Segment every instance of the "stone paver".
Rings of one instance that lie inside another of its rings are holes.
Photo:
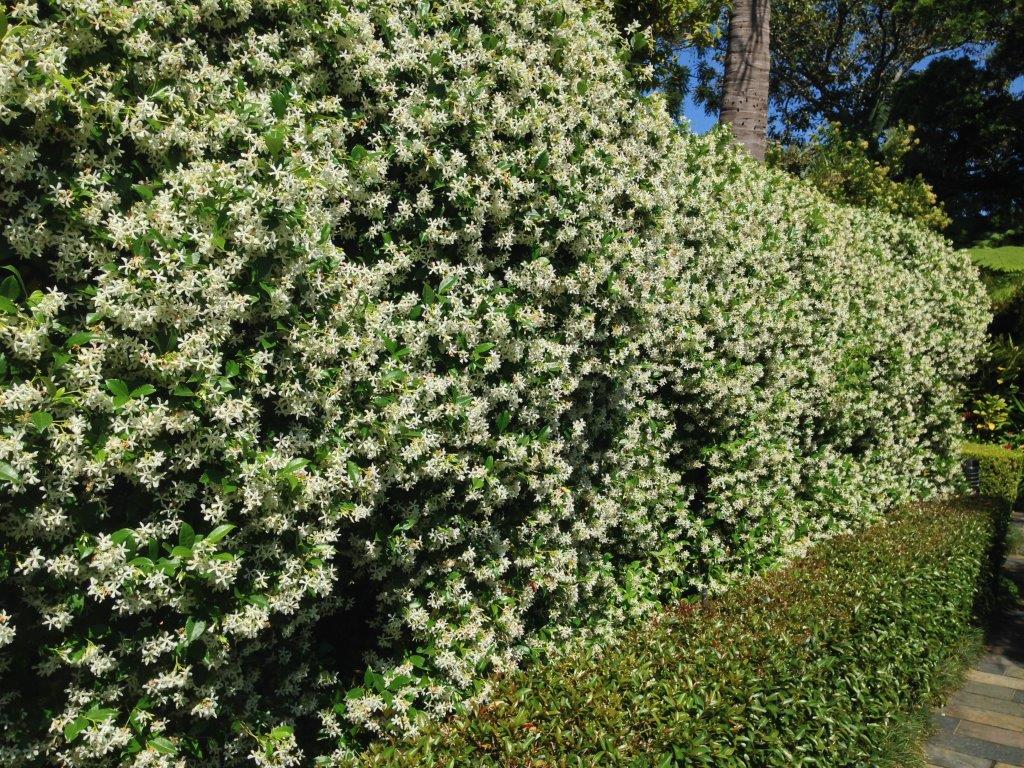
[[[967,674],[966,683],[933,715],[934,735],[924,749],[928,768],[1024,768],[1024,610],[1019,605],[1017,610],[1008,612],[989,633],[986,652]],[[1006,561],[1005,570],[1024,592],[1024,557],[1011,555]],[[1024,517],[1015,512],[1013,525],[1024,525]]]

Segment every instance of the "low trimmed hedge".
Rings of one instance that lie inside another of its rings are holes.
[[[899,513],[890,521],[822,544],[788,568],[765,575],[719,597],[681,604],[653,625],[635,631],[615,646],[532,667],[499,682],[495,696],[470,716],[427,730],[412,745],[377,745],[359,765],[393,768],[408,766],[721,766],[878,765],[883,751],[913,711],[929,700],[969,635],[975,605],[992,586],[991,556],[1005,508],[992,500],[914,506]]]
[[[962,446],[962,454],[965,459],[979,461],[979,491],[981,495],[1004,499],[1012,506],[1016,502],[1024,469],[1024,452],[995,445],[969,443]]]

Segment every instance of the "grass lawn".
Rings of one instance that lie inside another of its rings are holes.
[[[979,248],[969,249],[972,259],[976,265],[1000,272],[1015,272],[1024,271],[1024,246],[1006,246],[995,248]]]

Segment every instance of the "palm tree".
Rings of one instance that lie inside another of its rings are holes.
[[[730,18],[728,43],[723,84],[720,120],[731,125],[736,138],[757,160],[763,160],[765,155],[769,92],[770,54],[770,0],[734,0]]]

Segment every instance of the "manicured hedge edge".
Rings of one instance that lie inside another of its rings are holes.
[[[996,445],[969,443],[963,445],[961,451],[964,458],[979,461],[980,479],[980,495],[1004,499],[1012,506],[1016,500],[1024,469],[1024,451],[1012,450]]]
[[[377,745],[361,758],[359,765],[393,768],[409,766],[770,766],[884,764],[883,748],[903,731],[908,718],[935,695],[972,635],[972,615],[991,598],[998,531],[1005,529],[1006,506],[994,499],[978,499],[914,506],[873,527],[822,544],[784,570],[773,572],[717,597],[683,604],[601,652],[588,650],[536,665],[499,682],[495,696],[471,714],[425,730],[413,743]]]

